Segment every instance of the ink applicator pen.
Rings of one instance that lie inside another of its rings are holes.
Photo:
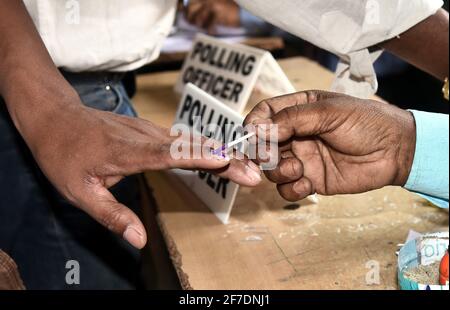
[[[227,149],[228,149],[250,138],[256,134],[255,132],[251,132],[231,142],[227,143],[216,149],[212,151],[212,154],[217,155],[222,155],[224,158]]]

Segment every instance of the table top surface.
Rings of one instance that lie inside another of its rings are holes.
[[[146,176],[152,188],[159,207],[158,221],[183,288],[191,289],[396,289],[397,244],[404,242],[410,229],[422,232],[448,230],[449,223],[448,212],[433,206],[417,196],[399,188],[390,187],[358,195],[346,195],[329,197],[319,196],[316,203],[306,199],[299,202],[300,207],[293,206],[278,195],[274,186],[267,181],[255,188],[240,188],[228,225],[222,224],[196,196],[179,180],[168,172],[148,172]],[[179,98],[172,90],[179,72],[165,72],[138,76],[138,93],[133,100],[139,116],[164,126],[170,126],[173,121]],[[314,89],[328,89],[333,79],[332,73],[305,58],[291,58],[279,62],[297,90]],[[249,107],[255,104],[260,98],[256,93],[250,100]],[[375,275],[379,269],[379,282]]]

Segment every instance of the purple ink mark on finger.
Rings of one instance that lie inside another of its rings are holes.
[[[225,152],[223,151],[225,151],[227,147],[226,144],[222,145],[221,147],[214,150],[212,150],[212,154],[215,155],[225,157]]]

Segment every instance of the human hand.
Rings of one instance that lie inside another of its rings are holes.
[[[198,27],[205,29],[211,34],[214,34],[216,25],[219,25],[231,27],[238,27],[240,24],[240,10],[238,5],[233,0],[191,0],[185,12],[187,20]]]
[[[207,170],[241,184],[251,186],[260,182],[259,168],[248,160],[239,161],[210,158],[188,159],[175,160],[170,153],[170,146],[178,138],[170,135],[170,131],[145,120],[118,115],[85,107],[75,92],[64,96],[58,96],[60,101],[55,102],[54,97],[46,97],[45,104],[35,104],[40,108],[33,113],[24,109],[23,111],[12,113],[16,126],[26,141],[42,171],[59,192],[72,204],[84,211],[110,230],[121,235],[135,247],[142,248],[146,243],[146,232],[139,218],[129,209],[117,201],[108,189],[126,176],[148,170],[158,170],[175,168]]]
[[[317,91],[306,91],[270,99],[260,103],[246,116],[245,124],[272,124],[278,126],[279,149],[281,153],[278,166],[273,170],[265,171],[267,178],[277,184],[277,189],[282,197],[291,201],[299,200],[315,193],[326,195],[360,193],[390,185],[402,186],[406,183],[412,164],[415,148],[415,122],[411,113],[391,105],[371,100],[363,100],[340,94]]]

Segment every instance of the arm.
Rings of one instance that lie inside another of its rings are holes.
[[[78,95],[61,75],[53,63],[21,0],[0,1],[0,94],[5,100],[8,110],[15,125],[29,147],[38,165],[49,180],[64,197],[75,206],[80,208],[113,232],[120,234],[135,247],[142,248],[146,242],[146,234],[142,223],[134,213],[115,199],[108,189],[126,176],[148,170],[159,170],[173,168],[221,170],[219,174],[245,185],[256,185],[259,181],[259,171],[249,177],[248,171],[256,169],[241,161],[228,162],[211,158],[189,159],[175,160],[170,154],[170,147],[177,137],[171,137],[169,131],[143,119],[131,118],[88,108],[83,105]]]
[[[389,185],[404,186],[407,181],[413,161],[416,137],[414,119],[411,113],[391,105],[371,100],[364,100],[341,94],[318,91],[306,91],[269,99],[257,105],[245,119],[245,124],[271,124],[278,127],[278,140],[281,160],[275,169],[265,171],[267,178],[277,184],[277,189],[282,197],[291,201],[299,200],[315,193],[323,195],[350,194],[360,193],[381,188]]]
[[[448,116],[439,114],[416,111],[408,112],[388,104],[384,104],[371,100],[362,100],[345,95],[318,91],[307,91],[266,100],[257,105],[245,119],[245,124],[270,124],[278,126],[278,136],[281,153],[281,159],[276,169],[265,171],[267,178],[277,184],[278,191],[286,200],[298,200],[316,192],[325,195],[360,193],[390,185],[403,186],[409,190],[420,193],[427,199],[441,207],[448,208],[449,191],[448,146]]]
[[[381,44],[382,47],[399,57],[443,81],[449,74],[449,13],[441,8],[437,13],[433,15],[406,31],[398,38],[392,39]]]
[[[61,75],[53,63],[33,23],[26,10],[22,1],[18,0],[1,1],[0,6],[0,57],[0,95],[4,98],[13,121],[22,135],[27,134],[26,129],[21,123],[21,117],[27,117],[27,121],[34,122],[39,116],[33,113],[26,113],[26,111],[32,111],[38,108],[43,109],[49,109],[57,102],[48,99],[76,97],[76,93]],[[38,100],[27,100],[33,98]]]

